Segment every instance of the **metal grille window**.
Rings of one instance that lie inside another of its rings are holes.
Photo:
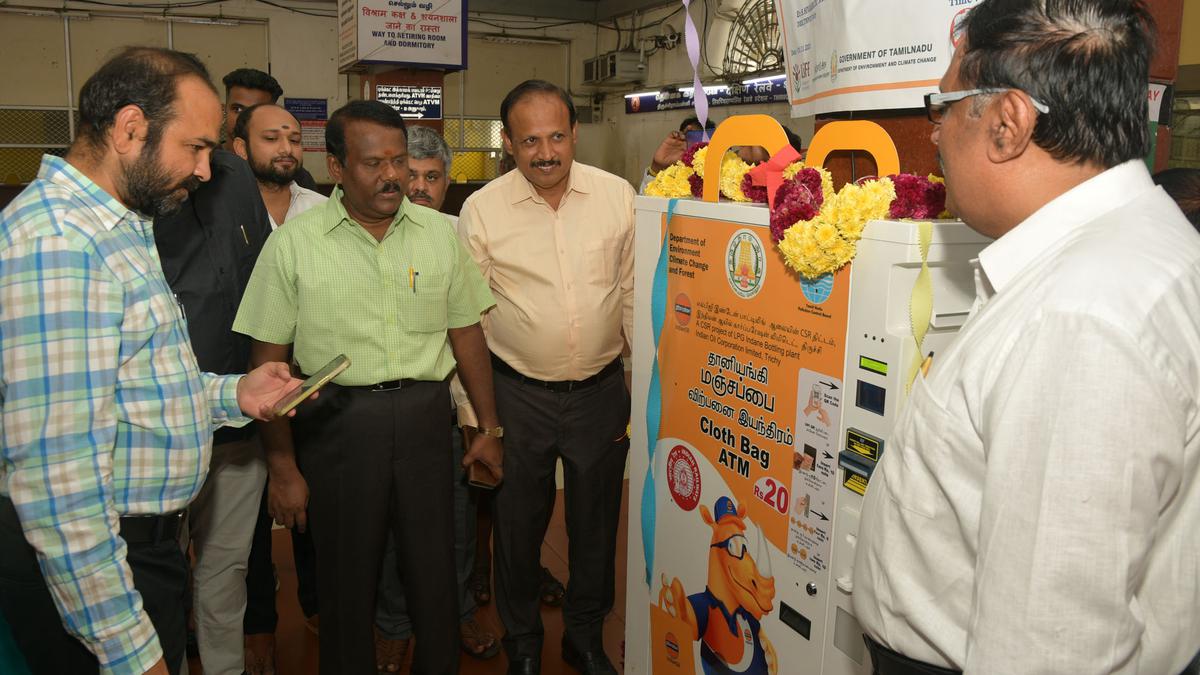
[[[78,130],[78,111],[74,97],[80,86],[118,47],[130,44],[161,46],[198,53],[215,76],[241,66],[263,67],[267,65],[267,20],[179,15],[144,15],[121,12],[61,10],[50,8],[14,8],[0,6],[0,45],[16,45],[14,53],[31,54],[26,60],[7,59],[0,63],[0,80],[18,85],[0,91],[0,183],[20,184],[35,180],[42,153],[64,155]],[[214,44],[224,45],[221,50],[212,50]]]
[[[72,139],[74,129],[72,111],[66,108],[8,106],[0,108],[0,183],[15,184],[27,183],[36,177],[42,154],[47,153],[61,156],[65,153]]]
[[[1172,144],[1169,161],[1169,167],[1190,168],[1200,168],[1200,95],[1177,95],[1172,112]]]
[[[501,136],[502,122],[497,118],[473,117],[449,117],[444,120],[443,136],[453,151],[452,179],[457,182],[491,180],[499,175],[499,162],[503,152],[503,144]]]

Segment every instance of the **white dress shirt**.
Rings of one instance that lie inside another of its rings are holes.
[[[1200,238],[1167,195],[1154,186],[1141,160],[1112,168],[1053,200],[980,253],[976,308],[950,349],[935,356],[926,380],[919,377],[866,494],[855,571],[854,608],[868,635],[906,656],[971,673],[1014,675],[1114,673],[1176,675],[1200,648],[1200,414]]]
[[[450,380],[450,390],[452,401],[452,409],[457,409],[457,422],[459,426],[478,426],[478,420],[466,391],[456,373]],[[458,216],[442,213],[457,230],[459,220]]]
[[[315,191],[302,187],[293,181],[289,186],[290,196],[289,208],[284,218],[285,222],[315,206],[324,203],[328,198]],[[269,213],[270,223],[273,232],[279,225]]]

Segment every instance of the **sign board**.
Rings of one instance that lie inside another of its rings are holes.
[[[1168,84],[1151,82],[1148,86],[1147,96],[1148,100],[1148,118],[1150,122],[1170,127],[1174,85]]]
[[[318,120],[300,119],[302,138],[302,147],[305,152],[326,152],[325,135],[325,130],[327,125],[327,121],[323,119]]]
[[[389,105],[395,109],[406,119],[442,119],[442,86],[437,86],[377,84],[375,88],[375,99]]]
[[[708,93],[710,107],[766,103],[784,102],[788,101],[787,83],[783,77],[778,79],[750,84],[740,84],[705,88]],[[694,93],[691,88],[674,91],[664,91],[626,96],[625,101],[625,110],[627,114],[694,108]]]
[[[466,67],[466,37],[467,23],[466,0],[417,1],[413,0],[338,0],[339,42],[339,70],[344,73],[361,65],[390,64],[400,66],[458,70]]]
[[[897,2],[893,0],[776,0],[787,64],[787,80],[793,117],[836,111],[911,108],[923,106],[922,95],[935,90],[953,55],[963,17],[980,0],[949,0],[945,2]]]
[[[358,25],[357,14],[358,4],[357,0],[338,0],[338,61],[339,73],[354,69],[358,62]]]
[[[323,98],[299,98],[285,97],[283,107],[298,120],[323,120],[328,118],[328,100]]]

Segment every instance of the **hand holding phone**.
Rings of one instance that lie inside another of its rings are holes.
[[[467,468],[467,481],[470,486],[489,490],[494,489],[498,486],[500,481],[494,476],[490,470],[479,461],[474,461]]]
[[[468,450],[462,462],[467,469],[467,480],[469,485],[484,489],[495,489],[503,479],[503,452],[499,437],[482,434],[473,428],[467,427],[464,431],[464,439]]]
[[[278,399],[272,406],[272,412],[275,417],[281,417],[285,415],[349,367],[351,362],[347,356],[340,354],[314,374]]]

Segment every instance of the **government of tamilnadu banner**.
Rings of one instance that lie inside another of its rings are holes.
[[[968,10],[980,0],[775,0],[782,31],[789,94],[793,118],[827,112],[921,107],[923,94],[934,90],[948,66],[960,36],[958,30]]]

